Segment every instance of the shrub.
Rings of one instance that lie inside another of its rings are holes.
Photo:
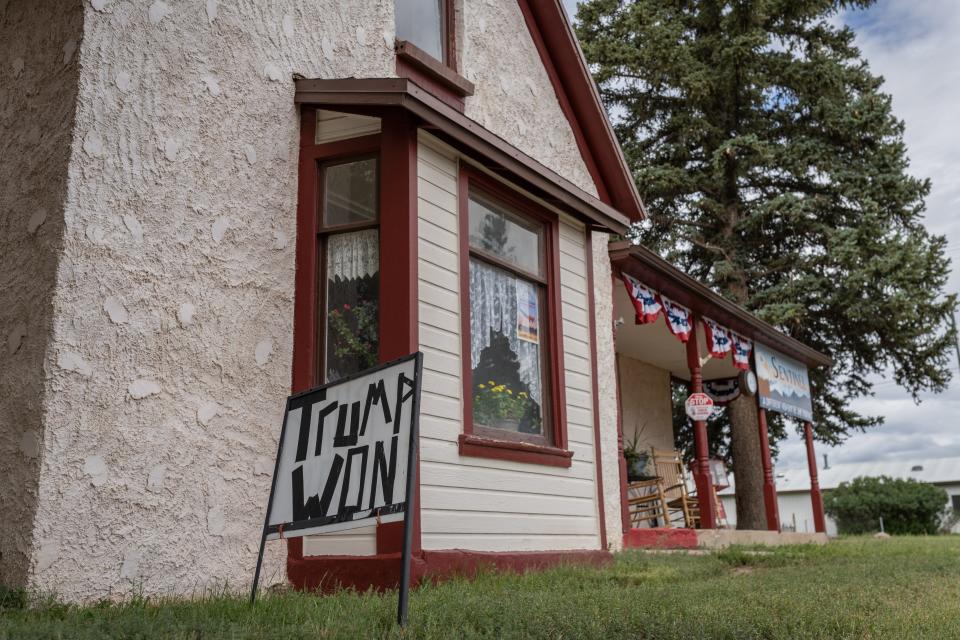
[[[824,495],[825,512],[837,521],[838,532],[842,534],[860,534],[879,530],[879,517],[883,518],[885,532],[893,534],[936,534],[944,517],[947,494],[943,489],[911,479],[896,479],[885,476],[875,477],[859,477],[850,482],[845,482]]]

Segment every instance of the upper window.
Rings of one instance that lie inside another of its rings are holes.
[[[554,445],[550,421],[549,350],[547,344],[547,287],[544,240],[546,224],[525,218],[481,193],[470,192],[468,209],[469,241],[470,250],[469,273],[470,345],[472,424],[474,433],[500,438],[529,441],[546,445]]]
[[[377,364],[379,355],[379,292],[378,161],[374,156],[327,163],[320,166],[321,210],[318,241],[321,258],[319,333],[319,378],[321,382],[331,382]]]
[[[396,32],[396,38],[410,42],[438,60],[447,63],[446,45],[447,39],[447,0],[395,0]]]

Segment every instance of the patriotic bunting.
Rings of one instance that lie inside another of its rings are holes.
[[[690,310],[661,295],[665,317],[669,330],[679,339],[683,342],[687,342],[693,330],[693,323],[692,314]]]
[[[731,335],[733,344],[733,362],[734,366],[742,370],[746,371],[750,370],[750,356],[752,349],[752,342],[741,336],[731,331]]]
[[[629,296],[636,312],[636,324],[648,324],[654,322],[663,307],[657,299],[657,294],[651,289],[647,287],[634,278],[624,273],[622,278],[627,290]]]
[[[703,391],[709,395],[716,405],[723,406],[728,404],[740,395],[739,382],[737,377],[723,379],[707,380],[703,381]]]
[[[730,336],[730,330],[718,324],[714,321],[705,317],[703,318],[708,350],[711,356],[715,358],[722,358],[732,350],[732,342]]]
[[[658,293],[627,273],[622,273],[621,277],[636,313],[636,324],[648,324],[654,322],[662,311],[669,330],[680,340],[686,344],[695,329],[691,310]],[[718,359],[725,357],[727,353],[732,353],[733,364],[737,369],[750,370],[750,357],[753,347],[752,342],[705,316],[703,320],[708,350],[711,356]],[[722,394],[718,388],[718,396]]]

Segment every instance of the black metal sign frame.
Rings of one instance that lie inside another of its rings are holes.
[[[276,492],[277,480],[286,435],[287,417],[290,410],[297,408],[298,400],[331,387],[339,386],[359,378],[414,360],[414,385],[410,407],[412,412],[408,447],[405,503],[394,503],[377,509],[380,515],[404,512],[404,530],[398,603],[397,623],[401,626],[406,626],[408,614],[410,572],[414,513],[416,508],[417,454],[419,447],[419,425],[423,354],[419,352],[380,365],[288,397],[285,406],[276,458],[250,598],[251,605],[255,602],[259,584],[267,535],[281,533],[278,526],[269,524]],[[323,518],[316,518],[290,523],[283,526],[282,532],[289,532],[347,521],[343,514]]]

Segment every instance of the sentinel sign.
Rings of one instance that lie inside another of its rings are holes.
[[[407,506],[406,485],[411,436],[416,415],[418,376],[415,357],[411,358],[291,397],[287,402],[272,502],[267,524],[267,539],[290,537],[369,526],[376,520],[390,522],[402,520]]]
[[[812,421],[812,401],[807,367],[801,363],[757,342],[755,348],[755,360],[758,383],[758,396],[760,407],[765,409],[779,412],[806,421]]]
[[[401,625],[405,622],[411,536],[411,521],[421,386],[422,354],[417,353],[287,398],[276,463],[250,600],[255,600],[265,540],[325,533],[403,520],[405,524],[401,592]]]

